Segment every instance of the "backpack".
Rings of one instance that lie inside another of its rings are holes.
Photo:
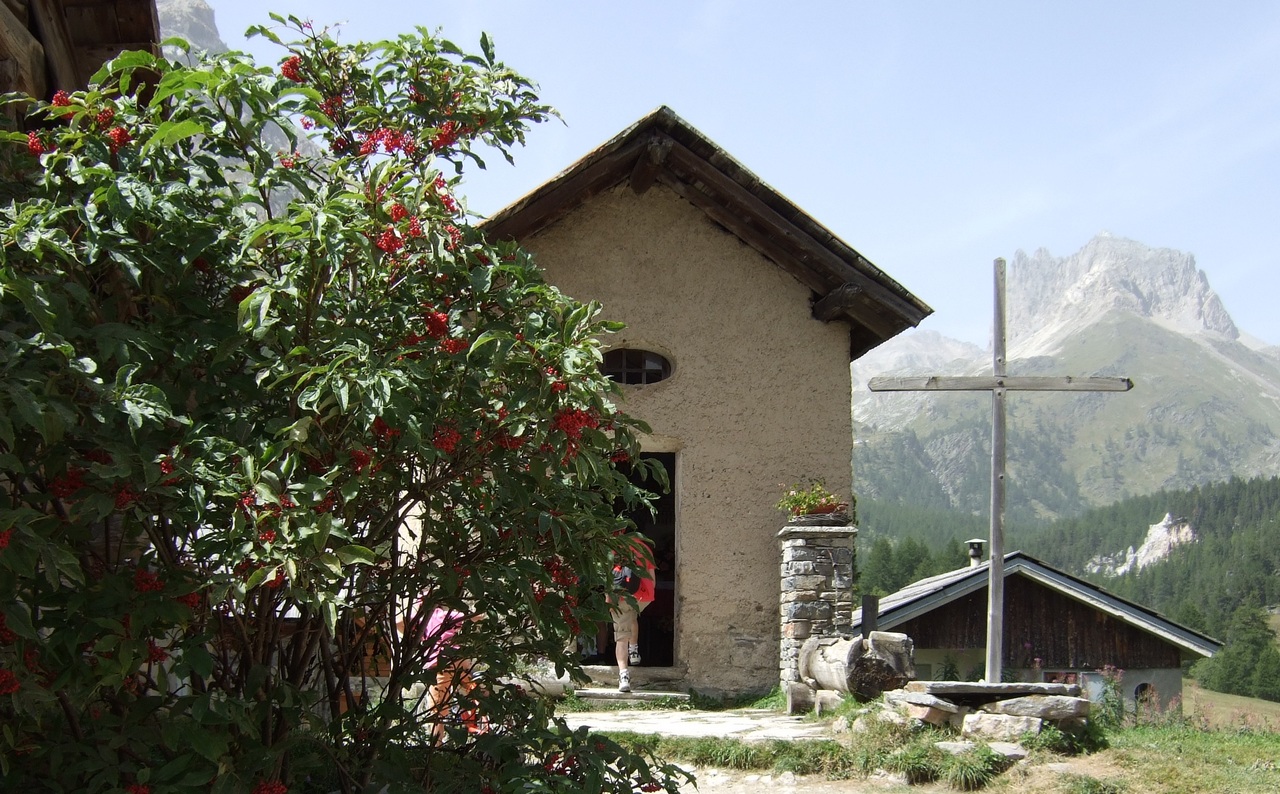
[[[633,569],[628,566],[615,566],[613,572],[614,586],[615,590],[622,590],[628,593],[633,594],[637,593],[641,585],[641,578]]]

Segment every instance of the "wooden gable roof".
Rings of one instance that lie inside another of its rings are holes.
[[[1139,630],[1175,647],[1184,654],[1197,657],[1213,656],[1223,646],[1217,640],[1167,619],[1156,612],[1057,569],[1019,550],[1005,555],[1004,575],[1007,581],[1015,577],[1023,577],[1070,600],[1083,605],[1121,623]],[[893,630],[917,619],[936,612],[985,590],[988,584],[989,561],[972,567],[963,568],[918,581],[880,599],[876,626],[880,630]],[[977,621],[985,638],[986,601],[985,595],[976,603]],[[856,609],[852,617],[853,631],[860,631],[863,622],[862,609]]]
[[[639,195],[656,183],[663,184],[706,213],[708,217],[779,266],[812,290],[812,316],[824,322],[839,320],[850,326],[851,360],[918,323],[933,310],[798,207],[762,181],[666,106],[660,107],[529,194],[491,217],[483,227],[493,239],[524,239],[556,221],[592,197],[626,182]]]
[[[90,77],[108,60],[126,50],[148,50],[158,55],[160,36],[157,10],[154,0],[0,0],[0,91],[21,91],[38,98],[47,99],[58,89],[73,90],[87,88]]]

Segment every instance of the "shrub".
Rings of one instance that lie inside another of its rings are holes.
[[[969,751],[951,756],[947,759],[943,769],[943,776],[949,785],[959,790],[966,791],[978,790],[984,787],[1008,767],[1009,763],[1006,757],[992,750],[986,744],[979,744]]]
[[[567,641],[580,627],[608,619],[609,553],[626,548],[615,507],[642,499],[615,463],[637,454],[636,422],[614,408],[615,387],[598,372],[599,336],[617,328],[548,285],[518,245],[486,240],[453,196],[457,176],[486,144],[505,156],[547,114],[526,80],[497,61],[486,37],[474,56],[422,31],[385,43],[340,45],[324,30],[276,17],[293,36],[278,73],[232,53],[193,66],[128,52],[103,67],[90,88],[33,105],[30,134],[0,133],[6,205],[0,208],[0,658],[0,760],[8,787],[36,790],[279,790],[310,776],[331,775],[343,792],[399,788],[630,791],[638,784],[674,790],[677,779],[631,752],[569,732],[544,703],[501,681],[541,657],[558,671],[580,672]],[[433,703],[423,697],[440,672],[473,661],[483,673],[478,688]],[[286,152],[262,143],[268,130],[289,140]],[[436,609],[451,617],[436,631],[426,630]],[[308,146],[294,124],[315,130]]]
[[[932,782],[940,776],[946,760],[945,754],[931,740],[926,742],[915,742],[900,749],[888,757],[884,766],[892,771],[904,774],[908,783],[915,785]]]

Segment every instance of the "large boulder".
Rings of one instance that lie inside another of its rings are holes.
[[[1007,715],[978,712],[966,715],[963,720],[962,735],[966,737],[984,739],[990,741],[1001,741],[1016,742],[1025,733],[1039,734],[1044,721],[1036,717]]]

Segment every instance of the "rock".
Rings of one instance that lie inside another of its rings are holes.
[[[989,748],[993,751],[1012,761],[1020,761],[1026,758],[1028,754],[1025,748],[1016,743],[999,741],[993,741],[988,743]]]
[[[1060,720],[1087,717],[1090,711],[1090,702],[1087,698],[1043,695],[1033,695],[988,703],[982,706],[981,710],[988,713],[1018,716],[1036,717],[1045,720]]]
[[[894,690],[883,694],[886,701],[896,704],[913,705],[939,709],[951,713],[956,713],[962,711],[961,707],[949,701],[931,694],[906,690]]]
[[[960,755],[973,749],[977,743],[970,741],[944,741],[935,743],[936,747],[945,752],[955,755]]]
[[[965,716],[962,731],[963,736],[999,741],[1016,741],[1022,735],[1028,732],[1038,734],[1044,721],[1035,717],[983,713],[973,713]]]
[[[848,733],[850,730],[850,724],[848,716],[842,716],[833,721],[831,726],[831,730],[836,733]]]
[[[911,704],[905,704],[903,707],[908,717],[915,720],[937,726],[942,726],[948,724],[952,713],[936,708]]]

